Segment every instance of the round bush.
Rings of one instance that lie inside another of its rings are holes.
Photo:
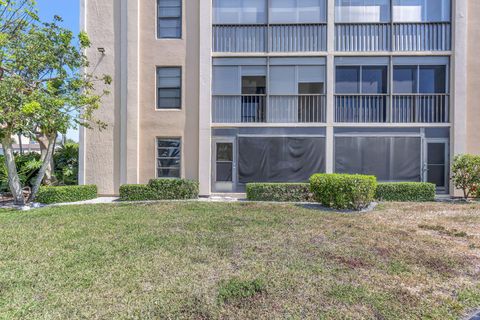
[[[337,209],[342,209],[361,210],[365,208],[374,200],[377,184],[376,177],[372,176],[360,175],[336,174],[317,174],[312,176],[310,180],[311,190],[314,196],[315,200],[325,206]]]

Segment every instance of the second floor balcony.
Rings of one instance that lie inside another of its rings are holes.
[[[251,123],[324,123],[326,120],[326,99],[324,94],[299,94],[297,95],[217,95],[213,96],[212,109],[212,119],[214,123],[234,123],[238,124]]]

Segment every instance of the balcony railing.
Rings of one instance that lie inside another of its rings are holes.
[[[449,113],[450,113],[449,104],[449,94],[431,94],[427,95],[421,94],[416,95],[393,95],[392,104],[392,122],[397,123],[448,123],[450,118]]]
[[[335,122],[362,123],[380,123],[387,122],[387,109],[389,97],[387,94],[379,95],[362,95],[353,94],[349,95],[335,95]]]
[[[389,51],[391,47],[391,25],[388,23],[380,23],[370,24],[366,23],[358,24],[346,23],[344,24],[336,24],[335,28],[336,50],[339,51]]]
[[[215,25],[213,28],[213,52],[266,52],[267,27],[263,25]]]
[[[323,123],[326,119],[326,102],[325,95],[272,95],[268,97],[268,105],[266,95],[214,95],[212,102],[212,119],[214,123]]]
[[[341,123],[447,123],[450,121],[449,94],[396,94],[391,97],[387,94],[381,95],[365,95],[354,94],[350,95],[335,95],[335,121]],[[390,107],[390,97],[392,102]]]
[[[446,51],[451,50],[451,26],[450,22],[426,22],[424,23],[392,23],[337,23],[335,26],[335,47],[337,51],[355,51],[359,52],[380,51]]]
[[[219,52],[306,52],[325,51],[326,47],[327,29],[326,24],[277,24],[273,25],[213,25],[213,52]]]
[[[393,51],[447,51],[451,49],[451,26],[449,22],[440,22],[438,23],[396,23],[393,27]]]

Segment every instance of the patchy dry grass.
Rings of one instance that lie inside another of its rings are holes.
[[[472,308],[480,306],[480,205],[416,204],[382,204],[375,212],[364,214],[341,214],[292,205],[195,203],[165,203],[146,205],[102,205],[47,208],[29,212],[0,211],[0,319],[28,318],[57,319],[87,318],[92,319],[156,319],[161,318],[182,319],[298,319],[303,318],[334,319],[458,319]]]

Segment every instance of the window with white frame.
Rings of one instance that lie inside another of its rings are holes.
[[[157,178],[181,178],[181,138],[157,138]]]
[[[181,73],[181,67],[157,67],[157,109],[181,109],[181,96],[182,92],[181,87],[182,80]]]
[[[182,37],[182,0],[157,0],[157,14],[158,18],[157,27],[157,37],[160,39],[178,39]]]

